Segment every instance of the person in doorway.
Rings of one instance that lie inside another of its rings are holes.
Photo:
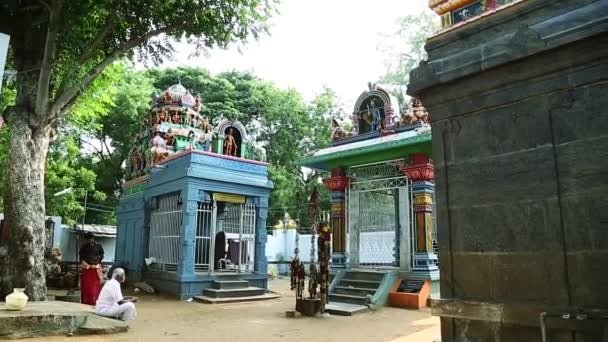
[[[131,300],[123,298],[121,289],[121,285],[126,279],[126,275],[124,269],[120,268],[115,268],[112,273],[112,279],[105,283],[97,300],[95,308],[95,313],[101,316],[120,319],[125,321],[134,320],[136,317],[136,309],[134,304],[137,300]]]
[[[82,246],[79,251],[81,272],[81,304],[95,305],[101,289],[101,285],[102,271],[101,266],[104,255],[104,251],[101,245],[96,242],[93,233],[87,232],[84,237],[87,241]]]

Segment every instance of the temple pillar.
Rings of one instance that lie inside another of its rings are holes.
[[[195,240],[198,208],[199,202],[210,203],[210,198],[209,194],[190,185],[188,185],[182,192],[182,200],[183,216],[181,232],[180,251],[180,257],[177,269],[177,275],[179,279],[183,280],[195,278]]]
[[[346,232],[345,209],[345,191],[350,183],[350,178],[346,176],[344,170],[340,168],[334,168],[331,172],[331,177],[323,179],[323,183],[331,192],[331,216],[332,242],[332,267],[337,268],[342,268],[346,267]]]
[[[266,275],[267,273],[268,264],[266,254],[266,250],[267,234],[266,227],[268,211],[268,196],[255,198],[256,209],[257,207],[256,216],[255,253],[254,270],[256,273]]]
[[[436,271],[438,262],[437,257],[433,250],[434,223],[432,214],[433,210],[434,179],[434,167],[428,155],[422,153],[410,154],[410,163],[401,169],[412,183],[414,220],[414,260],[413,271]]]

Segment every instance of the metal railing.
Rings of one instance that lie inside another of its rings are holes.
[[[181,230],[183,219],[183,214],[179,200],[179,194],[173,194],[158,197],[158,206],[151,211],[150,224],[149,257],[153,260],[149,268],[153,269],[167,271],[176,271],[180,256],[180,244]]]
[[[199,202],[198,205],[196,219],[195,252],[195,271],[200,272],[209,271],[213,260],[210,252],[212,244],[212,227],[215,222],[214,205],[211,203],[207,203]]]

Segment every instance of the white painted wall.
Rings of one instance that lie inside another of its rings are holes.
[[[360,234],[360,262],[387,263],[391,263],[394,259],[393,252],[395,234],[392,232],[365,232]],[[295,241],[295,230],[291,229],[287,230],[274,230],[272,235],[268,235],[266,247],[266,257],[269,262],[274,262],[279,261],[279,256],[282,255],[284,261],[291,261],[294,255]],[[310,262],[311,241],[311,234],[306,235],[299,235],[299,256],[301,261],[306,262]],[[367,257],[368,253],[374,256]]]
[[[0,33],[0,93],[2,92],[1,91],[3,80],[5,65],[8,49],[10,36],[3,33]]]

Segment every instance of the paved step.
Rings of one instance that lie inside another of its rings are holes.
[[[224,273],[218,273],[214,274],[214,280],[223,281],[229,281],[240,280],[243,275],[243,274],[236,272],[228,272]]]
[[[381,272],[375,272],[355,271],[347,271],[344,277],[348,279],[359,280],[375,281],[380,282],[383,278],[385,273]]]
[[[334,292],[332,293],[341,294],[352,295],[357,296],[361,296],[365,297],[367,295],[374,295],[376,291],[376,289],[364,288],[360,288],[349,286],[335,286],[334,288]]]
[[[218,289],[239,289],[248,288],[249,286],[249,282],[245,280],[214,280],[213,283],[213,288]]]
[[[201,303],[212,304],[226,304],[231,303],[250,302],[266,300],[275,299],[281,297],[277,294],[273,293],[266,293],[262,295],[253,296],[237,297],[220,298],[216,298],[204,296],[195,296],[194,300]]]
[[[338,286],[350,287],[363,288],[376,290],[380,285],[381,283],[380,281],[360,280],[345,278],[344,278],[339,282]]]
[[[362,313],[369,311],[369,307],[362,305],[353,304],[334,302],[329,302],[325,307],[325,311],[329,313],[334,315],[347,316],[351,316],[355,314]]]
[[[362,305],[366,304],[367,301],[365,296],[361,296],[342,294],[330,293],[329,296],[330,302],[335,302],[353,304]]]
[[[266,289],[255,287],[246,287],[248,288],[228,289],[224,289],[208,288],[203,290],[203,296],[207,297],[216,298],[228,298],[245,297],[262,295],[266,293]]]

